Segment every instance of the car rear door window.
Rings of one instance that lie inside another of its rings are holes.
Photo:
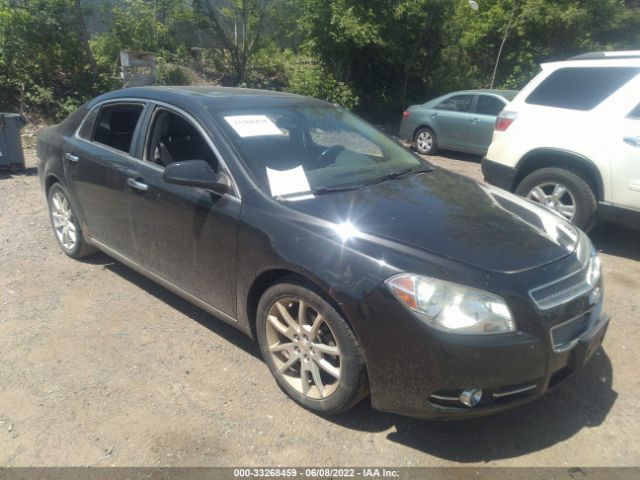
[[[98,117],[93,133],[93,141],[127,153],[130,151],[135,130],[140,118],[143,109],[143,105],[135,104],[117,104],[115,105],[108,105],[101,108]]]
[[[630,67],[607,67],[603,68],[585,67],[569,67],[557,70],[549,75],[526,99],[526,103],[537,105],[585,111],[591,110],[601,103],[628,82],[640,73],[640,68]]]
[[[628,116],[628,118],[639,120],[640,120],[640,104],[634,108]]]
[[[503,110],[505,106],[505,102],[493,96],[489,95],[479,95],[476,106],[476,113],[483,115],[487,115],[496,116]]]
[[[99,109],[95,107],[85,118],[78,132],[78,136],[86,140],[91,140],[92,134],[96,119],[98,115]]]
[[[437,105],[434,109],[442,110],[458,112],[469,112],[474,99],[474,95],[455,95],[450,97]]]

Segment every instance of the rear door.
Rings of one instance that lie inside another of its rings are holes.
[[[141,123],[142,113],[145,107],[145,102],[128,102],[119,101],[106,103],[95,108],[87,117],[76,134],[69,139],[65,146],[64,164],[67,185],[75,199],[88,235],[124,255],[129,256],[133,253],[125,193],[125,185],[128,173],[135,165],[136,160],[131,156],[132,147]]]
[[[616,147],[616,154],[612,161],[611,167],[613,202],[620,206],[640,210],[640,103],[629,114],[622,122],[620,129],[615,133],[619,137],[614,139]]]
[[[238,196],[231,194],[221,195],[202,188],[167,184],[163,178],[164,168],[171,163],[189,160],[205,160],[215,169],[224,169],[215,152],[211,149],[206,132],[188,115],[166,106],[156,106],[145,131],[144,142],[138,154],[142,160],[137,163],[135,171],[130,172],[127,188],[127,200],[136,260],[144,268],[231,317],[236,317],[236,262],[237,236],[241,204]]]
[[[438,139],[439,146],[446,148],[465,147],[468,133],[472,116],[472,106],[475,99],[475,94],[457,94],[447,98],[433,108],[432,117],[432,124]]]
[[[496,117],[504,109],[506,102],[498,96],[486,94],[478,94],[473,114],[470,120],[470,123],[467,140],[467,144],[470,149],[475,150],[479,153],[485,154],[492,140]]]

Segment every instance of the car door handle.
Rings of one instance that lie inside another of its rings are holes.
[[[145,183],[136,180],[132,178],[128,178],[127,180],[127,184],[132,188],[139,191],[144,192],[148,190],[148,185]]]
[[[65,155],[65,159],[71,163],[76,163],[79,161],[79,157],[70,153],[66,153]]]
[[[634,136],[636,137],[628,136],[623,138],[623,141],[628,144],[634,147],[639,147],[640,149],[640,136]]]
[[[478,123],[479,119],[478,118],[474,118],[470,120],[472,121],[470,122],[474,123]]]
[[[434,113],[430,116],[433,118],[434,118],[438,117],[438,113]]]

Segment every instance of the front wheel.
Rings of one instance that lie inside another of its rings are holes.
[[[581,176],[571,171],[560,168],[551,167],[537,170],[525,177],[516,189],[516,194],[520,195],[554,210],[583,230],[587,230],[594,224],[597,205],[596,197],[591,187]]]
[[[363,352],[352,330],[341,316],[312,285],[305,286],[291,282],[281,282],[266,290],[259,303],[256,323],[257,335],[262,355],[281,389],[297,403],[314,412],[325,415],[333,415],[346,411],[367,395],[367,379]]]

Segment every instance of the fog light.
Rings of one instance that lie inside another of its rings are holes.
[[[459,399],[461,403],[468,407],[475,407],[480,401],[482,397],[482,393],[483,393],[481,389],[473,388],[474,389],[465,390],[460,394]]]

